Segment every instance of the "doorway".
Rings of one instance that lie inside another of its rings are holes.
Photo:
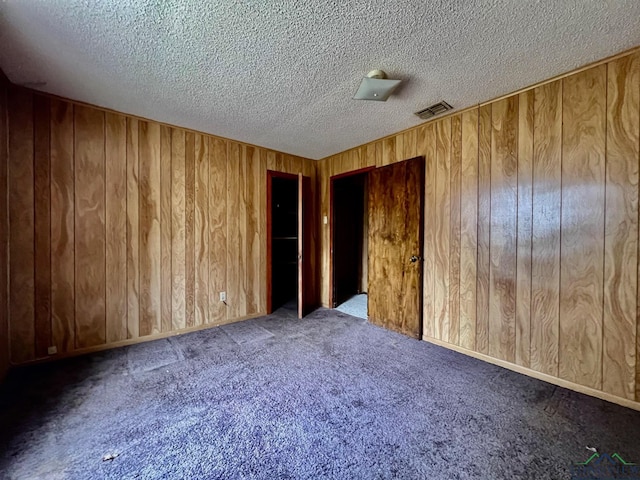
[[[285,308],[295,311],[300,319],[314,307],[314,285],[311,259],[313,254],[311,241],[314,226],[313,203],[311,197],[310,177],[267,170],[267,314],[279,308]]]
[[[332,307],[349,314],[367,319],[368,259],[368,173],[371,169],[366,169],[332,177],[330,182],[331,194],[331,210],[332,226],[331,230],[332,254]]]
[[[297,177],[293,176],[289,178],[280,176],[271,176],[271,230],[270,234],[271,244],[271,274],[270,283],[272,288],[270,297],[271,303],[270,312],[286,305],[290,309],[297,311],[297,291],[298,275],[297,262],[298,246],[297,242],[298,224],[298,184]]]

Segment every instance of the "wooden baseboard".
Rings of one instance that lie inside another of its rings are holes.
[[[568,389],[635,410],[640,412],[640,402],[619,397],[612,394],[578,384],[565,380],[496,358],[455,345],[427,336],[422,336],[424,341],[455,351],[469,356],[516,372],[525,375]]]
[[[68,352],[60,353],[18,364],[12,364],[10,368],[16,368],[58,360],[97,352],[161,339],[221,326],[234,323],[245,320],[266,316],[265,312],[251,315],[213,323],[209,323],[193,327],[134,338],[75,350]]]

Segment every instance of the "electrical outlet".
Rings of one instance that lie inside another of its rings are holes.
[[[219,293],[220,302],[225,302],[226,300],[226,292],[223,291]]]
[[[51,346],[49,347],[48,348],[48,355],[53,355],[57,354],[57,347],[55,346]]]

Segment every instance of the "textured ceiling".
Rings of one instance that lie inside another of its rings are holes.
[[[181,0],[1,0],[0,5],[0,66],[14,84],[47,82],[37,89],[104,107],[312,158],[318,159],[418,124],[413,112],[444,99],[458,109],[476,104],[640,44],[640,0],[486,0],[482,1],[364,0],[197,1]],[[374,67],[385,70],[389,77],[406,81],[386,103],[351,100],[363,76]]]

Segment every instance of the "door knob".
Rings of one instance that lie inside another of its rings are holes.
[[[421,259],[421,257],[414,255],[410,257],[410,262],[413,263],[414,263]]]

